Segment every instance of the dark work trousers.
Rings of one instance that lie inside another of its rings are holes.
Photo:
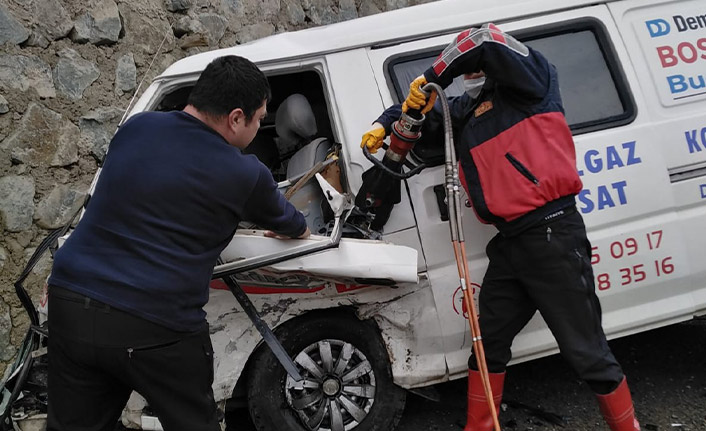
[[[611,392],[623,380],[623,373],[608,345],[601,324],[601,307],[595,292],[594,279],[591,264],[591,247],[581,215],[572,208],[567,215],[544,224],[537,225],[515,236],[507,237],[498,234],[486,245],[489,264],[479,296],[479,320],[484,348],[489,371],[495,373],[503,372],[511,357],[511,346],[514,338],[538,310],[557,341],[561,354],[594,392],[602,394]],[[477,370],[476,360],[471,356],[468,367]]]
[[[144,397],[166,431],[220,431],[217,409],[211,385],[213,380],[213,352],[207,324],[199,331],[192,333],[176,332],[62,288],[49,286],[49,330],[48,431],[91,431],[114,430],[133,389]]]

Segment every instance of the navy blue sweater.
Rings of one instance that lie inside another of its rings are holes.
[[[215,131],[197,119],[181,111],[164,113],[154,112],[138,114],[125,123],[114,136],[97,184],[83,217],[64,245],[57,251],[49,284],[69,289],[177,331],[195,331],[205,324],[204,304],[208,301],[208,286],[216,259],[231,239],[239,222],[247,220],[278,233],[294,237],[303,234],[306,228],[305,218],[279,193],[270,171],[253,156],[242,154],[240,150],[230,145]]]

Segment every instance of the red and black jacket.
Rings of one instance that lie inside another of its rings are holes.
[[[435,82],[446,88],[456,76],[483,70],[487,77],[486,84],[476,101],[465,95],[450,99],[462,182],[470,197],[477,216],[482,222],[494,224],[504,235],[514,235],[531,226],[561,215],[575,205],[575,196],[583,187],[577,172],[574,142],[564,115],[556,70],[540,53],[522,44],[493,25],[487,24],[479,29],[470,29],[459,34],[424,74],[428,82]],[[441,111],[438,103],[428,114],[422,132],[422,140],[435,140],[437,145],[443,145]],[[398,105],[389,109],[377,120],[388,129],[401,112]]]

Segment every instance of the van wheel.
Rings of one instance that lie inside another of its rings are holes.
[[[372,431],[393,430],[401,418],[407,393],[393,383],[387,353],[375,325],[352,318],[344,318],[328,315],[295,321],[278,330],[277,334],[283,346],[293,358],[303,378],[302,382],[295,382],[286,372],[266,346],[262,346],[251,360],[247,389],[250,414],[257,431],[285,430],[308,431]]]

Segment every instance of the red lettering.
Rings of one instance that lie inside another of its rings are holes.
[[[669,46],[662,46],[656,48],[661,63],[663,68],[671,67],[678,64],[678,60],[674,54],[674,50]]]
[[[686,63],[693,63],[698,60],[698,53],[695,47],[691,43],[687,42],[681,42],[677,47],[678,54],[680,59]]]
[[[705,52],[704,54],[701,54],[701,58],[706,59],[706,42],[706,38],[702,38],[697,41],[697,46],[700,50]]]

